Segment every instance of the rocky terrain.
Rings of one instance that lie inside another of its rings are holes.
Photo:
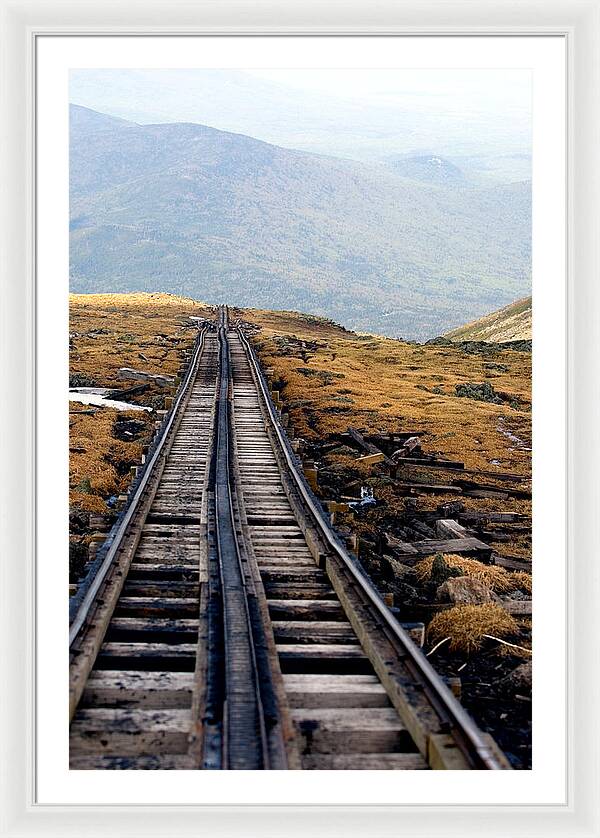
[[[517,769],[531,766],[531,354],[526,340],[507,346],[480,341],[438,340],[422,345],[352,332],[324,318],[292,312],[233,310],[231,315],[244,323],[258,352],[287,427],[318,498],[380,592],[402,621],[421,626],[425,652],[480,724],[494,735]],[[71,297],[70,386],[100,387],[136,407],[151,407],[152,411],[123,411],[71,403],[70,515],[72,579],[76,579],[85,565],[90,545],[108,526],[165,405],[174,392],[183,355],[194,339],[195,318],[212,316],[211,308],[187,299],[166,295],[75,295]],[[125,368],[148,376],[144,381],[119,378]]]

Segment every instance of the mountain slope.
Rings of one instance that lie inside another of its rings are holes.
[[[388,165],[400,176],[431,183],[446,184],[465,184],[465,176],[461,169],[450,161],[435,155],[413,155],[394,157],[388,161]]]
[[[70,102],[139,123],[196,123],[219,126],[221,130],[245,134],[283,147],[379,163],[391,155],[433,152],[450,158],[456,155],[489,155],[491,161],[501,155],[525,151],[530,147],[529,83],[513,77],[512,84],[505,72],[484,71],[476,80],[472,71],[446,71],[442,76],[421,71],[417,74],[429,87],[435,78],[436,96],[427,106],[405,88],[418,81],[410,71],[388,70],[375,86],[396,87],[397,97],[373,95],[373,73],[355,68],[335,71],[305,70],[290,72],[281,71],[264,78],[243,70],[197,68],[147,69],[119,68],[77,68],[69,73]],[[333,75],[340,79],[333,87],[324,82]],[[504,180],[519,180],[514,173]],[[468,108],[468,131],[464,128]],[[314,84],[305,87],[312,75]]]
[[[458,341],[475,340],[499,343],[517,340],[532,340],[532,298],[528,297],[517,301],[493,313],[446,333],[445,337]]]
[[[421,183],[395,175],[390,169],[280,148],[251,138],[195,124],[138,125],[71,106],[71,289],[76,292],[166,290],[216,303],[224,301],[243,306],[297,309],[329,316],[352,328],[422,340],[528,292],[530,268],[530,184],[524,183],[481,189]]]

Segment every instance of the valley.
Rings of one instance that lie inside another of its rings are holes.
[[[421,341],[442,334],[526,294],[530,287],[530,181],[473,183],[453,163],[432,164],[435,155],[372,164],[277,146],[250,137],[194,123],[137,124],[78,106],[70,106],[70,288],[75,293],[164,291],[167,276],[170,292],[216,304],[223,302],[244,307],[293,309],[328,316],[350,329]]]

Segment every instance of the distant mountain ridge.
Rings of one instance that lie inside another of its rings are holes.
[[[530,186],[528,182],[480,188],[424,182],[394,174],[389,168],[281,148],[246,136],[191,123],[173,123],[144,126],[71,105],[70,206],[71,235],[70,272],[72,292],[168,291],[213,303],[226,302],[244,307],[297,309],[330,317],[350,328],[423,340],[528,292],[530,279]]]
[[[532,339],[532,297],[527,297],[510,304],[499,310],[479,319],[446,333],[445,337],[455,341],[473,340],[499,343],[511,341]]]
[[[437,155],[421,155],[401,156],[390,159],[388,164],[398,175],[421,181],[440,184],[465,184],[466,179],[462,170],[452,162]]]

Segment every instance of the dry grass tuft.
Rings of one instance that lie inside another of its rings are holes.
[[[516,571],[510,574],[513,585],[515,589],[519,589],[528,594],[532,594],[532,577],[529,573],[522,571]]]
[[[459,570],[461,575],[476,578],[496,593],[506,593],[520,587],[517,580],[513,579],[514,574],[509,573],[503,568],[487,564],[455,554],[443,554],[442,558],[448,567]],[[428,556],[415,565],[415,571],[420,582],[424,583],[430,580],[435,556]]]
[[[436,643],[448,638],[450,639],[449,647],[451,651],[471,653],[480,649],[485,635],[489,635],[502,639],[516,635],[518,631],[518,625],[514,618],[503,610],[501,606],[492,603],[479,605],[459,605],[438,614],[431,620],[427,630],[427,637],[429,642]]]

